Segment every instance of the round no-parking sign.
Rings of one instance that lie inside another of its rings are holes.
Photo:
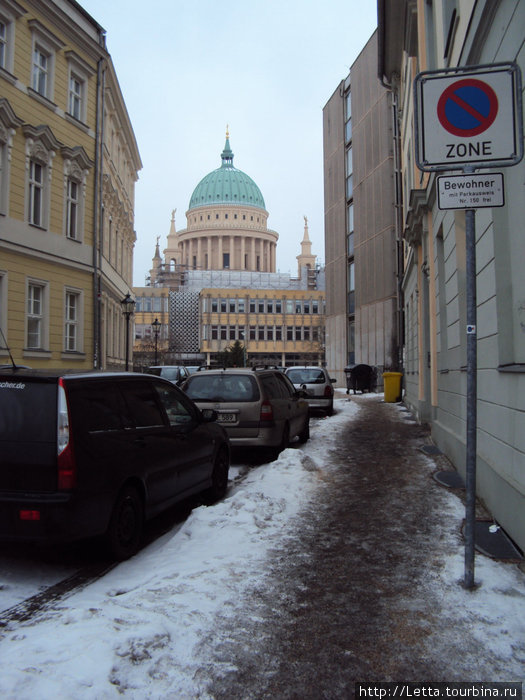
[[[437,111],[439,122],[444,129],[455,136],[465,137],[469,138],[483,133],[490,127],[496,118],[498,111],[498,100],[495,92],[489,84],[480,80],[470,78],[455,81],[442,92],[438,102]]]
[[[521,104],[519,100],[520,74],[516,64],[498,64],[465,72],[431,71],[419,74],[415,81],[417,164],[423,170],[445,170],[463,169],[467,165],[490,167],[495,164],[512,165],[519,162],[523,154],[521,116]]]

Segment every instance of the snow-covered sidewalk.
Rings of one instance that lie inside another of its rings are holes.
[[[221,620],[234,614],[240,601],[248,599],[251,589],[265,586],[268,554],[287,538],[299,514],[306,509],[324,483],[328,468],[327,457],[359,410],[358,404],[339,393],[334,417],[312,421],[311,439],[306,445],[285,450],[276,461],[251,469],[244,479],[234,480],[226,498],[214,506],[196,508],[182,525],[160,538],[129,561],[121,564],[100,580],[60,601],[55,608],[24,623],[12,623],[3,631],[0,646],[1,667],[0,690],[1,698],[24,699],[135,698],[208,698],[209,677],[203,671],[209,659],[203,657],[202,639],[214,639],[217,646],[223,642]],[[438,577],[431,582],[432,595],[446,596],[448,617],[471,625],[481,644],[489,642],[498,654],[509,659],[508,671],[514,676],[492,680],[522,680],[515,677],[525,634],[525,576],[515,567],[477,556],[477,576],[482,585],[474,594],[467,593],[456,583],[462,577],[463,551],[459,541]],[[447,516],[461,522],[463,507],[455,495],[447,494],[450,506]]]

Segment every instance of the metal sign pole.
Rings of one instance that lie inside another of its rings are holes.
[[[466,213],[466,276],[467,318],[467,398],[466,455],[466,500],[465,523],[465,561],[464,584],[466,588],[474,588],[475,534],[476,470],[476,461],[477,447],[476,443],[477,413],[477,338],[476,323],[477,319],[476,270],[475,209],[468,209]],[[473,172],[475,168],[465,168],[465,172]]]

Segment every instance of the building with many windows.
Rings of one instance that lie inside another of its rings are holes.
[[[398,369],[401,363],[402,321],[399,282],[400,276],[398,239],[396,225],[394,153],[392,135],[392,115],[390,95],[377,78],[377,33],[374,33],[352,66],[350,73],[339,85],[323,109],[323,141],[324,163],[326,288],[326,362],[339,381],[344,381],[344,367],[362,363],[377,367],[380,381],[383,369]]]
[[[267,228],[268,214],[261,191],[250,177],[233,166],[233,156],[227,132],[221,167],[204,177],[194,189],[186,215],[188,228],[176,232],[174,211],[163,257],[157,240],[148,287],[134,288],[136,297],[134,358],[136,367],[148,366],[156,355],[172,364],[212,364],[218,355],[237,341],[244,347],[244,360],[249,364],[321,364],[324,360],[324,272],[316,265],[316,256],[312,254],[307,221],[305,216],[301,250],[297,258],[297,277],[275,272],[275,257],[278,234]]]
[[[39,367],[118,367],[124,365],[125,329],[120,302],[130,289],[134,240],[134,187],[141,164],[133,132],[110,57],[105,48],[105,30],[73,0],[0,0],[0,328],[0,362],[8,357],[8,347],[16,363]]]
[[[401,222],[406,251],[403,285],[406,329],[405,400],[421,421],[429,422],[435,442],[465,477],[466,467],[467,419],[475,414],[477,496],[483,500],[495,519],[521,548],[525,550],[525,321],[525,279],[522,268],[525,248],[523,232],[525,161],[502,169],[506,203],[501,207],[475,208],[475,303],[477,322],[474,329],[467,327],[466,210],[440,208],[437,187],[437,173],[419,170],[415,156],[416,139],[413,86],[416,75],[423,71],[462,69],[512,63],[524,73],[525,2],[519,0],[378,0],[378,40],[379,76],[390,87],[397,113],[402,191]],[[468,411],[467,345],[474,334],[477,354],[475,410]],[[519,103],[510,96],[504,109]],[[493,139],[485,133],[488,148]],[[471,111],[468,118],[476,120],[476,113]]]

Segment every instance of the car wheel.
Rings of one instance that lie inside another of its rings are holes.
[[[309,418],[308,416],[305,425],[303,429],[299,434],[298,437],[299,443],[303,444],[304,443],[308,441],[310,436],[309,422]]]
[[[331,403],[329,407],[326,410],[326,415],[328,416],[332,416],[333,414],[333,403]]]
[[[205,502],[210,505],[223,498],[227,490],[229,466],[229,459],[228,450],[224,447],[222,447],[217,454],[213,468],[212,475],[212,485],[205,495]]]
[[[281,441],[277,447],[269,448],[268,453],[270,460],[276,460],[281,452],[289,446],[290,439],[290,435],[289,424],[285,423],[281,437]]]
[[[144,520],[144,510],[142,500],[136,488],[129,486],[121,491],[114,506],[106,537],[110,553],[116,560],[124,560],[135,554],[140,545],[142,537]]]

